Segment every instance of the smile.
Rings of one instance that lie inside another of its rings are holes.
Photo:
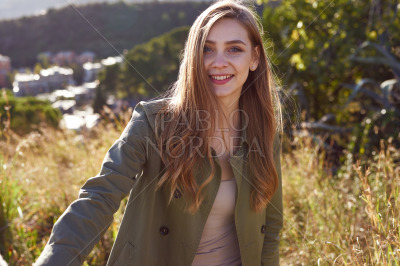
[[[229,82],[235,76],[233,75],[227,75],[221,74],[223,75],[210,75],[210,79],[213,84],[219,85],[223,85]]]
[[[219,80],[219,81],[228,79],[234,76],[232,75],[217,76],[212,76],[211,74],[211,78],[215,80]]]

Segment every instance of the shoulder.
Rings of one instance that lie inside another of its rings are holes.
[[[134,124],[138,127],[146,127],[151,130],[155,132],[155,124],[156,116],[159,111],[165,107],[169,105],[171,98],[163,98],[159,99],[154,99],[146,101],[141,101],[135,106],[130,123],[130,124]],[[137,124],[141,124],[140,126]]]
[[[159,99],[154,99],[146,101],[142,101],[137,104],[135,108],[141,107],[145,112],[147,116],[150,116],[155,115],[163,108],[169,105],[171,98],[163,98]]]
[[[135,108],[135,110],[140,109],[144,111],[149,120],[153,120],[155,116],[163,108],[168,106],[171,100],[171,98],[163,98],[159,99],[155,99],[147,101],[142,101],[137,104]]]

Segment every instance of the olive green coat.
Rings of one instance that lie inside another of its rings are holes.
[[[185,201],[180,191],[176,191],[171,204],[167,205],[169,195],[167,190],[162,188],[155,193],[155,186],[162,172],[163,166],[155,145],[154,122],[156,112],[165,104],[166,99],[138,103],[131,120],[120,137],[113,145],[105,156],[100,173],[86,182],[80,190],[79,198],[70,205],[55,224],[50,239],[35,265],[81,265],[87,256],[112,222],[114,213],[119,209],[121,200],[129,194],[129,198],[117,237],[113,246],[107,265],[157,265],[186,266],[191,265],[201,238],[203,228],[213,204],[220,184],[221,170],[214,150],[212,159],[216,162],[217,174],[205,190],[205,199],[197,213],[191,214],[185,212]],[[249,148],[244,130],[239,149],[230,159],[237,184],[237,198],[235,210],[235,224],[240,250],[242,265],[246,266],[261,265],[279,265],[279,233],[282,227],[282,194],[280,164],[280,148],[278,136],[275,140],[274,155],[279,177],[279,187],[266,209],[261,213],[257,214],[250,209],[250,196],[251,188],[246,155]],[[200,183],[210,172],[210,166],[205,159],[203,165],[194,168],[195,177]]]

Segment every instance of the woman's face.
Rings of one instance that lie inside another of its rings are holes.
[[[236,103],[239,99],[243,86],[248,76],[251,67],[257,68],[259,54],[258,47],[253,48],[246,29],[241,23],[234,19],[224,18],[215,23],[208,34],[204,48],[204,64],[205,70],[212,85],[211,86],[217,96],[225,103]]]

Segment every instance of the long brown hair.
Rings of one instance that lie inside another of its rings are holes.
[[[176,189],[180,189],[182,193],[190,200],[188,210],[192,212],[197,211],[203,200],[202,190],[209,184],[214,177],[216,170],[211,154],[210,140],[217,126],[213,116],[208,116],[209,121],[205,123],[198,123],[205,120],[200,115],[206,113],[210,114],[221,108],[213,91],[209,88],[207,76],[203,63],[203,51],[205,42],[209,32],[214,23],[223,18],[232,18],[237,20],[246,28],[253,47],[259,46],[259,63],[256,71],[250,71],[239,99],[239,105],[248,118],[246,132],[249,143],[257,143],[257,152],[249,152],[250,183],[252,183],[251,206],[254,211],[259,212],[266,207],[278,186],[278,179],[273,158],[273,141],[281,118],[279,100],[271,71],[264,48],[262,37],[263,29],[253,8],[233,0],[222,0],[213,4],[198,17],[190,29],[183,53],[178,78],[169,92],[165,95],[171,98],[168,106],[158,113],[156,127],[161,129],[156,133],[158,144],[165,167],[164,172],[157,184],[158,189],[163,185],[169,186],[171,200]],[[197,184],[192,170],[199,161],[203,160],[202,155],[207,159],[211,166],[212,171],[202,184]],[[161,120],[165,121],[167,115],[170,122],[161,126]],[[187,147],[197,147],[196,152]],[[202,109],[206,112],[197,112]]]

